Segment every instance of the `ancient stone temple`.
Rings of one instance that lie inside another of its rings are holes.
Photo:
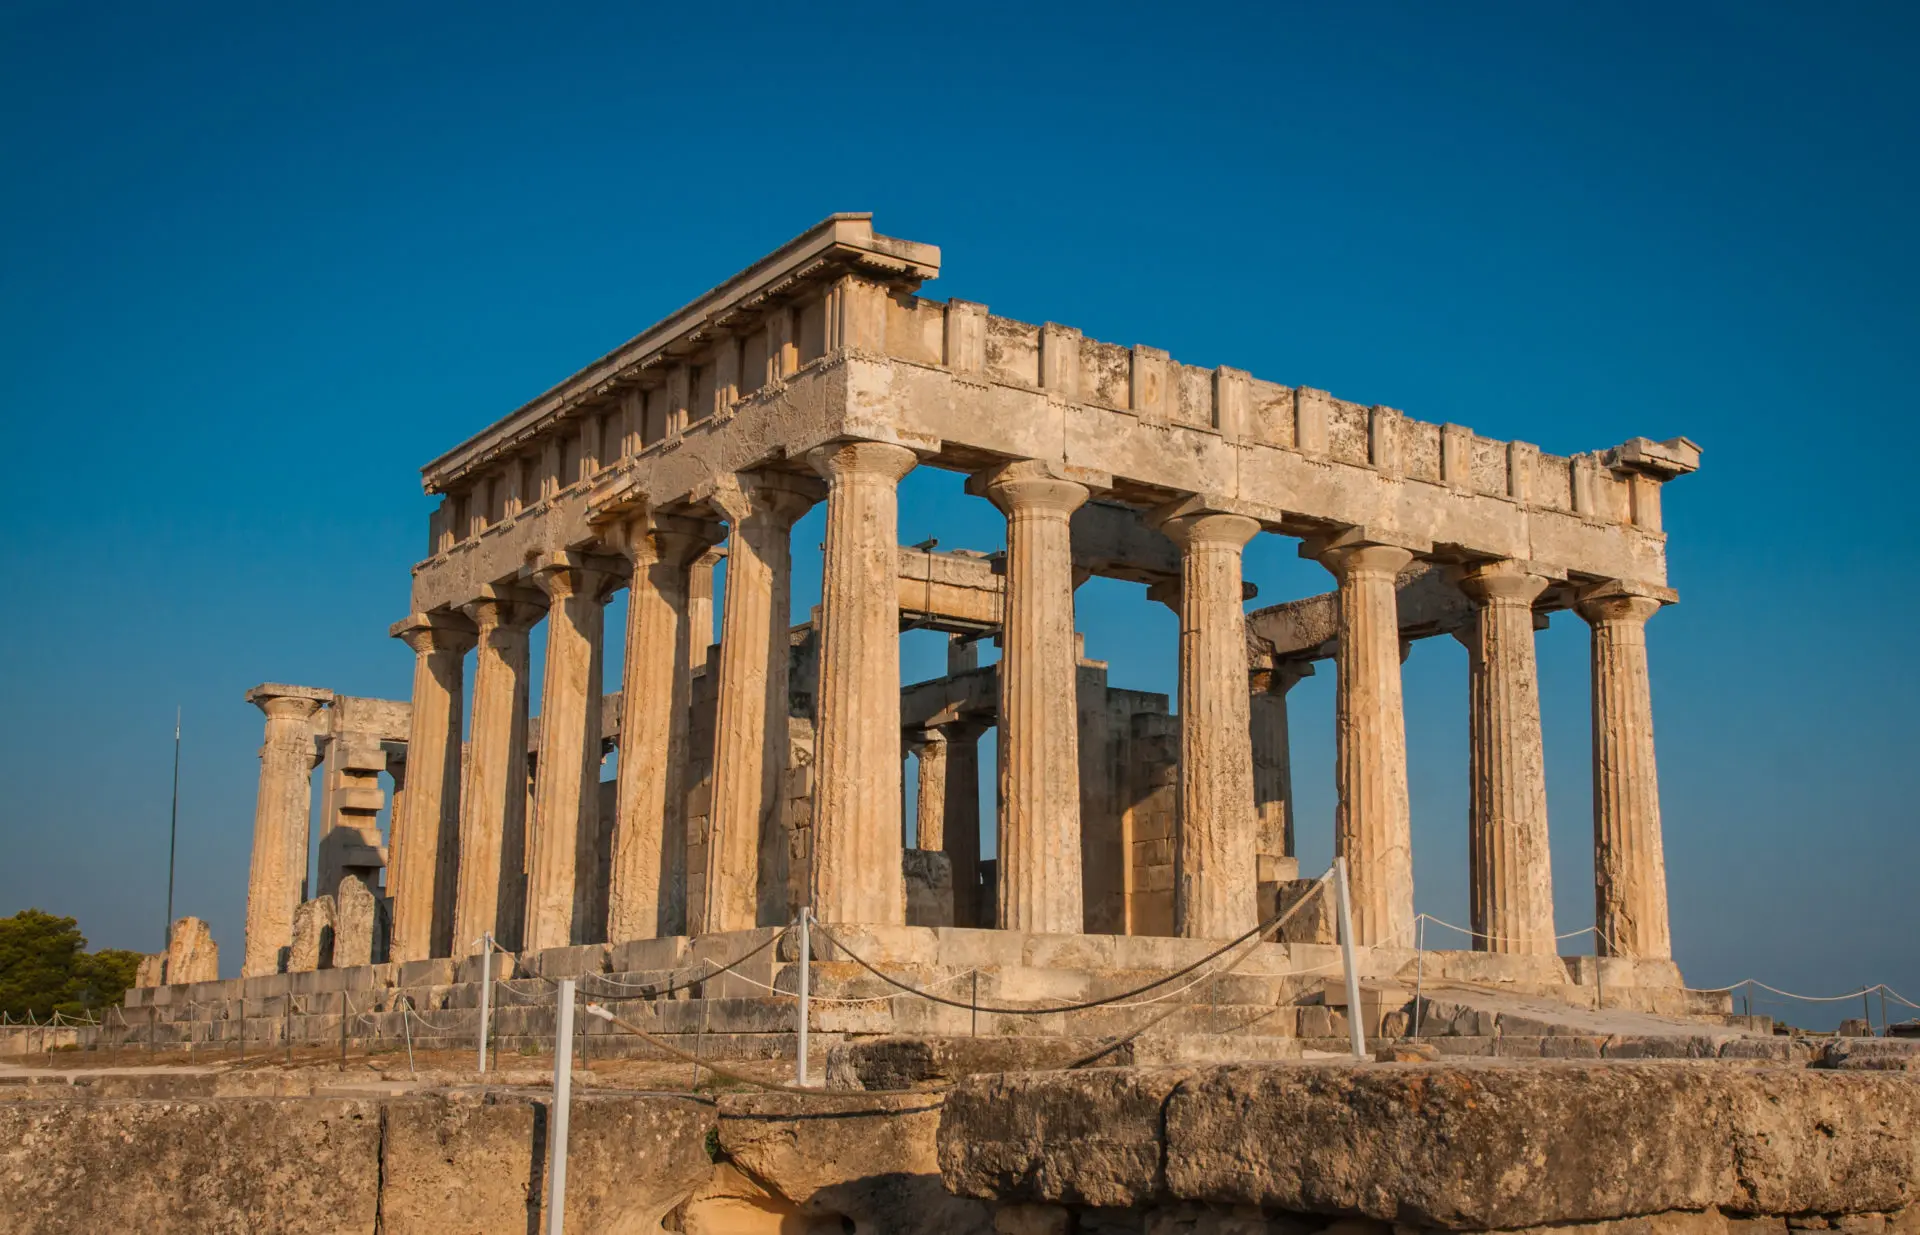
[[[1295,879],[1287,690],[1324,660],[1337,680],[1337,849],[1350,868],[1356,941],[1378,948],[1411,947],[1415,920],[1401,664],[1410,640],[1451,633],[1470,653],[1472,923],[1482,952],[1555,956],[1535,629],[1567,609],[1592,627],[1597,922],[1603,955],[1671,966],[1644,625],[1675,593],[1667,587],[1661,486],[1698,466],[1696,445],[1641,439],[1569,458],[1230,368],[1190,367],[1154,347],[1113,344],[918,294],[940,271],[936,247],[876,234],[866,214],[831,217],[424,467],[425,490],[439,497],[405,617],[392,630],[416,655],[410,706],[277,686],[251,693],[267,715],[249,911],[247,973],[285,968],[300,904],[324,896],[339,956],[342,881],[380,896],[386,960],[469,956],[486,936],[519,953],[784,924],[803,905],[829,925],[989,927],[1032,934],[1233,938],[1270,916]],[[1114,687],[1075,635],[1075,590],[1095,574],[1143,583],[1180,618],[1178,699]],[[922,466],[958,472],[1007,519],[1004,554],[900,546],[896,487]],[[1288,536],[1329,574],[1328,594],[1247,614],[1241,554],[1256,536]],[[825,503],[823,603],[809,618],[789,612],[792,525]],[[950,635],[950,673],[930,683],[901,682],[898,633],[909,625]],[[329,767],[319,886],[303,894],[308,776],[318,760]],[[977,742],[991,727],[999,741],[997,843],[982,861]],[[608,635],[625,640],[623,690],[601,693]],[[530,693],[529,631],[546,621],[542,697]],[[903,758],[913,752],[921,780],[916,818],[902,820]],[[726,555],[718,649],[712,649],[712,568]],[[390,845],[379,842],[380,774],[394,783]],[[629,591],[625,630],[605,629],[608,598]],[[999,640],[998,664],[977,663],[981,638]]]

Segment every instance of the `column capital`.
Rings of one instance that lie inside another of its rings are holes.
[[[865,440],[839,442],[815,448],[807,453],[806,460],[815,471],[830,481],[848,476],[872,476],[894,485],[918,464],[918,456],[907,447],[891,443]]]
[[[797,474],[757,469],[719,478],[706,500],[734,526],[750,518],[770,519],[780,526],[789,526],[826,497],[825,487],[819,480]]]
[[[531,628],[545,613],[544,599],[537,591],[509,586],[488,584],[481,587],[479,596],[461,606],[462,613],[474,624],[478,640],[484,640],[496,630],[523,631]]]
[[[1590,623],[1627,621],[1642,625],[1665,605],[1678,602],[1678,594],[1674,590],[1660,586],[1619,580],[1609,580],[1582,589],[1577,598],[1575,608],[1579,615]]]
[[[464,615],[444,610],[412,614],[391,626],[389,634],[404,641],[416,654],[424,656],[436,652],[452,651],[463,652],[474,645],[477,633],[474,623]]]
[[[1565,571],[1509,559],[1459,565],[1448,572],[1452,580],[1477,606],[1496,604],[1530,605],[1553,583],[1565,578]]]
[[[576,596],[584,596],[597,601],[605,599],[625,578],[616,562],[605,557],[576,551],[558,551],[539,555],[525,572],[552,603]]]
[[[1300,681],[1315,674],[1314,665],[1309,661],[1289,659],[1278,661],[1269,667],[1257,667],[1250,672],[1250,682],[1251,694],[1270,694],[1283,697]]]
[[[1418,553],[1426,550],[1427,546],[1408,543],[1397,537],[1386,537],[1366,528],[1354,527],[1302,542],[1299,551],[1301,557],[1317,561],[1340,579],[1350,576],[1383,574],[1395,577]]]
[[[660,562],[690,569],[706,555],[724,556],[724,550],[715,549],[725,538],[726,529],[719,521],[699,515],[669,514],[654,510],[633,513],[621,522],[618,529],[619,551],[638,567]]]
[[[1008,517],[1036,515],[1067,518],[1088,500],[1091,490],[1087,484],[1062,476],[1055,466],[1039,460],[1015,460],[972,474],[966,482],[967,493],[987,498]]]
[[[1205,547],[1240,549],[1262,528],[1259,520],[1248,514],[1223,509],[1198,497],[1188,497],[1159,507],[1147,513],[1145,522],[1158,529],[1181,550]]]
[[[917,753],[924,747],[937,746],[944,748],[949,739],[944,726],[933,725],[922,728],[909,728],[903,734],[903,741],[910,751]]]
[[[263,683],[247,690],[245,700],[256,705],[271,718],[288,717],[310,717],[322,706],[332,702],[335,694],[330,690],[275,683]]]

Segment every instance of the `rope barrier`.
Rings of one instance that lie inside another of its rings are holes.
[[[589,1002],[583,1008],[588,1014],[618,1026],[677,1058],[725,1079],[771,1091],[819,1097],[824,1090],[764,1080],[734,1072],[684,1050],[625,1020],[600,1004]],[[938,1090],[886,1089],[847,1091],[845,1096],[896,1096],[912,1094],[930,1095]]]
[[[1453,924],[1426,913],[1416,914],[1416,921],[1423,920],[1472,937],[1492,942],[1502,942],[1507,943],[1526,942],[1514,937],[1489,934]],[[1589,934],[1603,937],[1597,927],[1591,926],[1553,936],[1555,943]]]
[[[1141,1037],[1153,1028],[1184,1010],[1189,1005],[1175,1005],[1109,1044],[1067,1065],[1066,1070],[1076,1070],[1090,1066]],[[1312,894],[1311,892],[1269,923],[1256,928],[1255,935],[1263,935],[1267,929],[1278,929],[1306,904]],[[1208,977],[1217,977],[1229,975],[1254,954],[1254,949],[1250,948],[1223,970],[1214,971]],[[1337,962],[1329,962],[1300,971],[1301,975],[1345,964],[1345,958]],[[1315,891],[1323,890],[1334,871],[1330,870],[1317,881]],[[1349,1008],[1349,1016],[1356,1015],[1359,1009]],[[1295,974],[1282,974],[1273,976],[1300,976]],[[1252,936],[1243,936],[1239,943]],[[1398,932],[1391,938],[1398,939]]]
[[[1882,984],[1875,984],[1867,986],[1848,994],[1832,996],[1811,996],[1785,991],[1754,979],[1744,979],[1731,985],[1717,988],[1688,988],[1700,993],[1726,993],[1745,987],[1756,987],[1784,998],[1813,1003],[1844,1002],[1883,991],[1892,994],[1891,989]],[[1897,995],[1892,995],[1898,1001],[1911,1007],[1920,1007]]]
[[[604,974],[585,974],[580,980],[598,981],[615,988],[628,989],[653,990],[656,997],[667,995],[693,987],[731,970],[778,943],[789,931],[791,927],[782,927],[780,931],[746,953],[702,976],[681,984],[670,984],[663,988],[654,983],[625,983]]]
[[[880,971],[848,947],[822,925],[816,927],[825,938],[873,975],[906,992],[955,1009],[1012,1015],[1047,1015],[1086,1010],[1117,1004],[1182,978],[1246,942],[1282,925],[1309,902],[1312,896],[1323,891],[1328,879],[1326,874],[1316,880],[1312,889],[1285,912],[1259,925],[1190,964],[1162,977],[1126,991],[1096,999],[1052,1007],[1031,1007],[979,1004],[949,999],[900,981]]]

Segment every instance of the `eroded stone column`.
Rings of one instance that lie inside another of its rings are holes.
[[[529,630],[542,613],[531,597],[502,593],[484,597],[464,607],[477,630],[471,723],[461,805],[460,845],[453,950],[456,955],[478,954],[483,935],[491,931],[498,945],[511,951],[519,950],[524,897],[529,679]]]
[[[547,642],[541,711],[541,743],[534,823],[532,827],[523,950],[535,952],[585,941],[594,930],[589,918],[595,898],[590,884],[595,866],[601,750],[601,684],[598,678],[606,596],[616,577],[581,555],[557,552],[541,560],[532,576],[549,600]]]
[[[891,925],[904,924],[905,900],[898,804],[900,800],[897,484],[915,464],[915,455],[902,446],[876,442],[850,442],[817,448],[808,459],[828,483],[821,617],[812,898],[814,910],[823,921]]]
[[[464,654],[476,638],[472,624],[464,617],[439,612],[415,616],[395,625],[392,633],[406,641],[416,654],[408,748],[409,779],[403,815],[394,831],[392,880],[393,922],[389,961],[402,962],[451,955],[459,841]]]
[[[980,925],[980,868],[981,856],[978,740],[985,727],[977,723],[961,721],[942,726],[945,756],[942,847],[949,857],[955,895],[954,926],[975,927]]]
[[[1475,949],[1502,953],[1555,955],[1546,785],[1532,604],[1550,581],[1512,561],[1466,567],[1457,581],[1476,609],[1468,636],[1470,688],[1470,907]]]
[[[1336,853],[1347,858],[1355,941],[1361,945],[1411,944],[1414,919],[1410,819],[1396,588],[1397,573],[1413,558],[1410,550],[1392,545],[1358,541],[1303,549],[1329,569],[1338,580],[1341,618],[1336,661],[1336,785]]]
[[[947,756],[947,739],[942,731],[936,728],[913,735],[911,745],[916,755],[918,772],[916,802],[915,847],[922,850],[945,851],[945,827]]]
[[[1590,591],[1576,608],[1592,629],[1592,654],[1596,915],[1604,955],[1663,960],[1672,958],[1645,633],[1645,623],[1666,599],[1613,583]]]
[[[715,723],[712,802],[702,931],[726,931],[780,923],[786,918],[787,852],[783,790],[789,724],[788,688],[790,655],[791,527],[822,495],[818,481],[776,473],[749,473],[718,489],[713,499],[730,524]]]
[[[725,549],[717,545],[707,548],[693,564],[688,589],[686,632],[689,664],[694,671],[705,668],[714,639],[713,600],[714,567],[725,557]]]
[[[1174,856],[1174,926],[1178,936],[1226,940],[1251,929],[1258,923],[1253,779],[1241,558],[1243,548],[1260,526],[1247,516],[1202,510],[1163,518],[1160,529],[1182,550],[1179,706],[1181,739],[1179,817]]]
[[[711,600],[711,561],[706,555],[720,531],[703,520],[656,515],[639,517],[628,524],[627,541],[632,560],[624,675],[617,819],[612,844],[608,937],[612,942],[687,934],[687,828],[685,783],[690,723],[691,681],[695,648],[704,657],[711,636],[710,609],[705,633],[695,629],[694,591],[704,568],[709,606]]]
[[[1087,486],[1054,477],[1043,463],[1020,460],[977,477],[974,487],[1006,514],[1008,547],[1000,672],[998,885],[997,924],[1001,929],[1051,933],[1078,933],[1083,929],[1077,692],[1073,594],[1075,585],[1069,518],[1088,498]]]
[[[249,878],[243,977],[279,973],[292,940],[293,918],[302,898],[300,873],[306,866],[311,797],[311,773],[317,759],[311,719],[324,700],[315,696],[271,694],[259,689],[247,695],[266,714],[265,735],[262,747]]]
[[[1254,671],[1251,677],[1250,720],[1256,827],[1256,860],[1260,882],[1292,880],[1298,876],[1291,771],[1287,692],[1304,677],[1313,674],[1313,664],[1303,661],[1283,661],[1272,668]]]

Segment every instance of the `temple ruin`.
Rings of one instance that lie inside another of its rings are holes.
[[[1410,640],[1451,633],[1470,650],[1472,923],[1478,951],[1539,959],[1556,955],[1534,630],[1567,608],[1591,626],[1598,948],[1624,985],[1673,986],[1644,624],[1676,595],[1667,585],[1660,487],[1699,464],[1692,442],[1639,439],[1570,458],[1227,368],[1196,368],[1150,346],[1122,346],[916,294],[940,270],[937,247],[875,234],[867,214],[834,216],[425,466],[424,486],[440,500],[412,580],[412,612],[391,629],[416,655],[411,703],[351,699],[308,688],[263,685],[248,695],[267,713],[248,908],[245,975],[288,969],[302,906],[351,886],[379,895],[378,935],[331,963],[415,962],[472,955],[485,935],[515,954],[776,927],[805,905],[825,924],[985,928],[1036,935],[1235,937],[1255,927],[1295,882],[1286,691],[1324,660],[1337,678],[1337,851],[1350,865],[1356,941],[1373,949],[1409,948],[1415,923],[1400,665]],[[1178,699],[1115,687],[1075,636],[1074,589],[1095,574],[1140,582],[1180,616]],[[1004,554],[899,545],[895,486],[916,466],[954,470],[1008,519]],[[1246,614],[1241,549],[1257,535],[1285,535],[1328,571],[1335,591]],[[826,505],[823,599],[809,621],[790,613],[790,528],[819,502]],[[901,683],[898,635],[907,626],[949,634],[949,674],[932,682]],[[997,729],[1000,785],[995,858],[982,862],[977,741]],[[628,588],[624,690],[601,694],[605,603]],[[325,764],[318,887],[305,888],[309,775]],[[546,621],[546,662],[536,717],[529,689],[529,631]],[[901,818],[903,758],[911,750],[921,778],[916,819]],[[710,650],[713,565],[727,557],[719,642]],[[378,834],[382,773],[392,778],[391,844]],[[998,640],[999,663],[979,666],[975,642]],[[603,758],[618,749],[617,781],[601,781]]]

